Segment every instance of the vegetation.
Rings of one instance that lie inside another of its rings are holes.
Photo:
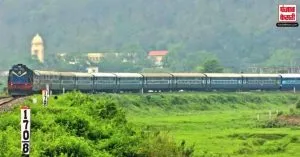
[[[220,65],[218,61],[214,59],[215,60],[209,60],[205,61],[203,65],[203,69],[200,70],[200,72],[213,73],[219,73],[223,72],[223,70],[224,68]]]
[[[296,103],[296,108],[299,109],[300,109],[300,101],[299,99]]]
[[[222,156],[253,156],[264,157],[271,156],[288,157],[299,156],[299,130],[300,118],[296,118],[300,113],[296,107],[299,102],[300,94],[276,92],[268,93],[261,92],[255,93],[180,93],[157,93],[140,95],[136,94],[111,94],[87,95],[75,92],[59,96],[57,100],[51,97],[48,107],[41,107],[40,95],[36,95],[31,98],[38,98],[38,104],[32,104],[29,98],[25,104],[29,104],[32,109],[31,138],[31,152],[33,156],[69,156],[76,154],[80,156],[199,156],[205,157]],[[20,143],[19,120],[19,108],[15,108],[12,112],[0,114],[0,156],[19,156]],[[299,123],[291,123],[296,119]]]
[[[118,102],[111,97],[99,97],[73,92],[58,97],[58,99],[51,98],[47,107],[39,106],[43,103],[38,98],[38,104],[32,104],[29,98],[24,104],[29,105],[31,109],[31,155],[34,156],[122,156],[189,156],[193,153],[193,147],[186,146],[185,143],[179,144],[175,143],[173,139],[165,132],[152,132],[141,127],[135,127],[126,120],[124,111],[119,106]],[[20,156],[20,114],[19,108],[15,108],[12,112],[1,113],[0,118],[0,157]]]
[[[238,157],[243,156],[267,157],[271,156],[286,157],[294,157],[299,156],[299,125],[282,125],[287,122],[282,119],[278,119],[280,116],[289,115],[291,110],[295,110],[295,104],[300,97],[300,94],[278,93],[275,92],[271,93],[257,92],[259,93],[187,93],[157,94],[145,95],[141,96],[137,95],[113,95],[109,96],[119,101],[123,106],[128,114],[128,121],[132,122],[138,126],[146,126],[151,130],[161,130],[168,131],[180,143],[183,139],[190,144],[195,144],[195,156],[209,157],[224,156]],[[271,110],[271,117],[268,115]]]
[[[46,63],[43,68],[53,69],[60,68],[68,71],[67,65],[57,64],[53,54],[66,52],[73,56],[77,53],[114,51],[121,52],[137,52],[140,60],[137,64],[124,65],[114,62],[117,67],[121,66],[125,68],[103,69],[107,70],[129,71],[136,72],[143,68],[149,68],[139,56],[145,56],[149,50],[166,49],[170,52],[165,66],[172,71],[197,71],[197,67],[202,66],[206,59],[212,57],[216,58],[224,68],[238,72],[242,71],[247,67],[252,65],[287,66],[293,66],[299,63],[299,29],[285,28],[276,28],[275,24],[277,17],[276,9],[278,4],[273,1],[251,1],[247,2],[234,0],[218,1],[205,0],[199,1],[187,1],[183,2],[179,0],[166,1],[154,0],[148,2],[135,0],[127,1],[87,0],[83,1],[75,0],[66,0],[62,1],[56,0],[50,1],[31,0],[27,1],[11,0],[9,1],[0,1],[0,13],[1,17],[0,28],[0,56],[0,69],[8,69],[12,64],[19,63],[32,64],[32,60],[28,60],[31,39],[38,32],[44,39],[46,47]],[[111,63],[107,64],[102,62],[98,67],[110,67]],[[79,64],[71,70],[82,70]],[[37,68],[33,64],[31,67]]]

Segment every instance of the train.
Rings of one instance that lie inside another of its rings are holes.
[[[49,71],[33,70],[22,64],[18,64],[13,66],[9,71],[8,80],[8,93],[12,96],[20,96],[29,95],[40,92],[48,86],[53,93],[61,93],[76,90],[84,92],[96,93],[99,92],[115,93],[128,92],[156,92],[179,91],[249,91],[253,90],[274,91],[282,91],[300,89],[300,74],[255,74],[233,73],[95,73],[73,72],[65,72]]]

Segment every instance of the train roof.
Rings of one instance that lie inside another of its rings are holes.
[[[262,77],[263,78],[267,77],[271,77],[272,79],[272,77],[275,78],[280,77],[280,75],[278,74],[242,74],[243,77],[257,78]]]
[[[73,74],[77,77],[93,77],[93,75],[89,73],[79,73],[77,72]]]
[[[203,73],[208,77],[221,77],[219,78],[224,77],[232,77],[236,78],[237,77],[242,77],[242,74],[234,73]]]
[[[142,75],[146,77],[172,77],[172,75],[168,73],[139,73]]]
[[[59,72],[49,71],[44,71],[34,70],[34,73],[39,76],[40,75],[54,76],[59,76],[60,75]]]
[[[175,77],[206,77],[204,74],[200,73],[169,73]]]
[[[112,73],[90,73],[96,77],[116,77],[116,75]]]
[[[59,72],[60,74],[60,76],[70,77],[74,77],[76,75],[72,72]]]
[[[113,73],[118,77],[132,77],[139,78],[143,77],[141,74],[137,73]]]
[[[281,78],[300,78],[300,74],[281,74],[279,75],[283,77]]]

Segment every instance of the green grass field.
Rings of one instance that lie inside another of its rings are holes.
[[[258,93],[254,94],[248,93],[244,94],[234,93],[221,94],[201,93],[197,94],[169,95],[168,94],[162,95],[167,99],[173,99],[177,97],[178,105],[169,106],[165,104],[160,106],[159,103],[155,105],[138,106],[134,105],[127,105],[127,113],[129,121],[140,126],[147,126],[153,130],[168,131],[179,143],[184,139],[188,145],[195,144],[195,151],[194,156],[254,156],[263,157],[267,156],[286,157],[300,157],[300,128],[292,126],[288,127],[272,128],[267,128],[263,127],[270,118],[269,111],[272,111],[271,120],[277,117],[276,112],[290,113],[290,108],[295,108],[295,103],[299,95],[292,94],[272,93]],[[185,102],[180,105],[180,101]],[[165,100],[160,100],[164,103]]]
[[[296,108],[296,104],[300,108],[300,94],[275,92],[269,93],[262,92],[252,93],[218,93],[214,92],[208,93],[201,92],[197,93],[171,93],[139,94],[108,94],[90,95],[74,92],[62,95],[56,99],[52,96],[47,107],[42,107],[41,95],[31,96],[39,99],[37,104],[33,104],[30,98],[23,103],[30,106],[32,111],[32,146],[32,156],[69,156],[73,155],[86,156],[148,156],[152,157],[187,156],[194,150],[193,156],[218,157],[245,157],[249,156],[260,157],[300,157],[300,127],[276,121],[279,115],[298,115],[300,124],[300,110]],[[18,106],[11,111],[0,114],[0,156],[20,156],[20,111]],[[180,145],[184,139],[186,145]],[[195,149],[190,148],[193,144]]]

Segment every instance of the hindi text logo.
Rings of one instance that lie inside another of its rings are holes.
[[[291,4],[287,5],[279,5],[278,8],[278,23],[275,25],[278,27],[297,27],[300,25],[297,22],[297,14],[296,5],[292,5]]]

